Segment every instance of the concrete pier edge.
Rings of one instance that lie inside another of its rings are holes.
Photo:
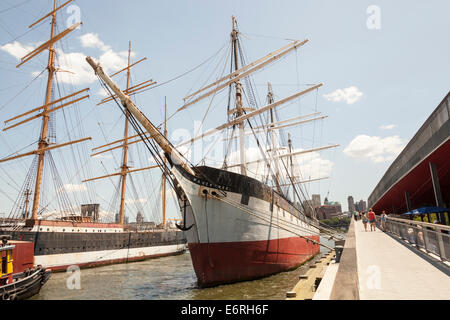
[[[330,300],[359,300],[359,285],[358,281],[357,258],[355,236],[355,220],[352,218],[346,237],[346,239],[335,280],[330,296]]]

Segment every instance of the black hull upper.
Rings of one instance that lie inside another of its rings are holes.
[[[206,187],[215,188],[219,190],[242,194],[241,204],[248,204],[249,197],[254,197],[271,203],[275,203],[281,208],[299,218],[306,219],[311,224],[315,225],[317,222],[304,214],[287,199],[272,188],[268,186],[264,183],[253,178],[243,175],[225,170],[206,166],[198,166],[193,168],[197,174],[196,177],[190,174],[180,166],[177,167],[184,177],[195,183]]]
[[[128,248],[138,248],[167,245],[186,244],[186,239],[183,232],[177,230],[146,232],[133,232],[111,233],[81,233],[59,232],[12,231],[1,230],[1,234],[10,234],[13,240],[30,241],[34,243],[34,256],[70,253],[98,251],[105,250],[114,250]]]

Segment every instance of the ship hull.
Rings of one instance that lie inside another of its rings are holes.
[[[62,271],[66,271],[69,267],[76,266],[80,268],[88,268],[114,264],[134,262],[174,255],[181,254],[185,252],[187,246],[183,245],[166,245],[128,249],[95,251],[89,252],[81,252],[61,254],[35,256],[35,263],[38,264],[48,266],[48,269],[57,272]]]
[[[310,259],[317,253],[316,245],[296,236],[291,238],[280,239],[265,241],[256,241],[202,244],[198,243],[191,243],[188,245],[197,277],[201,286],[211,286],[248,280],[259,278],[296,268]],[[319,241],[319,236],[312,236],[312,240]]]
[[[139,231],[129,232],[118,226],[96,223],[98,224],[71,224],[67,222],[39,221],[39,225],[31,227],[31,230],[24,230],[14,231],[2,230],[1,234],[10,234],[14,240],[30,241],[34,243],[34,264],[44,266],[53,271],[64,271],[71,266],[77,266],[82,268],[144,260],[166,256],[181,254],[186,251],[186,238],[180,230],[171,230]]]
[[[172,170],[189,203],[186,207],[185,227],[191,227],[186,233],[190,254],[199,285],[205,287],[259,278],[295,268],[311,258],[320,251],[319,229],[311,225],[311,221],[296,210],[282,197],[260,182],[251,178],[226,171],[207,167],[202,168],[206,176],[215,178],[205,180],[191,176],[176,165]],[[184,208],[184,200],[180,200],[180,208]]]

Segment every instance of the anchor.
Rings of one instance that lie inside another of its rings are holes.
[[[182,226],[177,223],[175,223],[176,227],[180,230],[185,231],[191,230],[190,229],[195,225],[193,224],[190,226],[186,228],[184,225],[184,221],[186,221],[186,198],[184,198],[184,202],[183,211],[184,211],[183,218],[183,226]]]

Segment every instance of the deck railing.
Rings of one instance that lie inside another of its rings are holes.
[[[438,256],[443,261],[450,261],[450,226],[403,219],[387,217],[384,231],[390,233],[399,237],[420,249],[424,249],[428,253],[432,253]],[[379,228],[383,230],[380,219],[380,217],[377,217],[377,223]]]

